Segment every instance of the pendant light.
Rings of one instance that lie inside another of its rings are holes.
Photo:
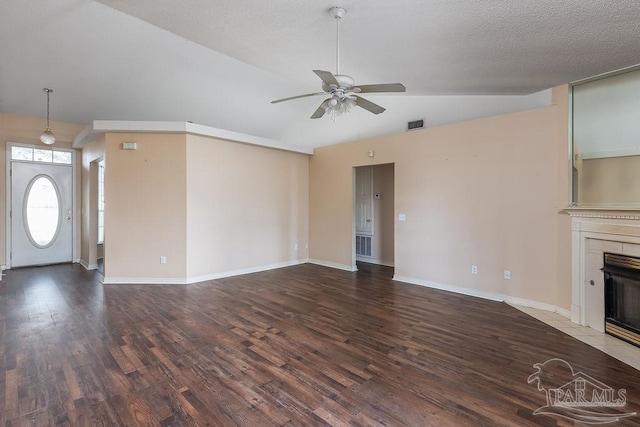
[[[47,126],[45,130],[40,137],[41,142],[48,145],[51,145],[55,143],[55,137],[50,129],[49,119],[50,99],[50,94],[54,90],[50,88],[43,88],[43,90],[47,95]]]

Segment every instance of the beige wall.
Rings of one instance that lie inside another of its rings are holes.
[[[555,105],[551,107],[316,149],[310,161],[310,258],[341,265],[348,269],[352,264],[353,206],[352,167],[380,163],[395,163],[395,274],[421,281],[473,289],[477,291],[511,296],[556,305],[566,309],[570,307],[570,234],[568,218],[563,209],[568,202],[566,87],[554,90]],[[470,275],[471,264],[479,267],[479,275]],[[508,281],[503,278],[505,268],[511,271],[512,279]],[[406,213],[406,222],[397,222],[398,213]],[[368,158],[368,150],[375,150],[375,158]]]
[[[50,147],[41,143],[39,139],[40,135],[46,126],[46,120],[37,118],[16,115],[4,113],[0,113],[0,183],[0,198],[1,202],[0,217],[0,265],[6,265],[6,203],[6,148],[8,142],[20,143],[46,147]],[[82,126],[75,124],[51,121],[51,128],[57,139],[54,147],[65,148],[70,148],[73,140],[78,133],[82,130]],[[79,213],[80,195],[80,168],[76,167],[77,189],[75,205]],[[78,228],[76,233],[78,248],[80,243],[80,221],[78,221]],[[79,152],[76,156],[76,166],[80,162]]]
[[[297,262],[308,258],[305,245],[308,241],[308,156],[185,134],[107,133],[105,139],[105,282],[178,282],[200,280],[236,271]],[[101,155],[101,141],[96,141],[85,148],[86,166]],[[123,141],[137,142],[137,150],[122,150]],[[87,236],[91,236],[93,228],[87,221]],[[96,255],[83,249],[83,253],[92,259]],[[167,264],[160,264],[160,256],[166,256]],[[88,242],[89,251],[96,245]]]
[[[197,136],[189,135],[187,139],[187,274],[189,278],[207,277],[220,273],[293,262],[308,258],[305,246],[308,241],[308,156]],[[293,249],[298,243],[298,250]]]
[[[556,289],[555,298],[557,306],[567,309],[571,309],[571,292],[572,274],[571,267],[572,245],[571,218],[565,213],[564,208],[568,206],[572,199],[571,188],[572,160],[569,151],[569,125],[570,121],[569,96],[569,85],[553,88],[553,104],[557,115],[555,124],[557,143],[555,147],[555,155],[558,160],[556,166],[556,191],[555,195],[557,216],[556,229],[556,242],[555,246],[556,254]]]
[[[393,266],[394,258],[394,164],[373,165],[374,194],[380,194],[380,199],[374,199],[374,235],[373,240],[374,252],[374,258],[376,262],[386,265]]]
[[[97,207],[98,203],[97,186],[97,161],[104,158],[105,148],[105,134],[100,134],[97,138],[82,148],[82,197],[81,254],[80,259],[86,267],[95,268],[97,261]]]
[[[568,201],[567,116],[567,88],[555,88],[553,107],[316,149],[313,157],[188,135],[111,133],[85,148],[82,168],[77,168],[78,182],[87,182],[85,166],[104,153],[106,164],[105,277],[118,278],[193,278],[307,259],[305,243],[310,242],[310,258],[351,267],[353,260],[353,167],[385,163],[395,164],[394,262],[399,276],[529,299],[570,308],[570,222],[563,210]],[[37,144],[43,120],[0,114],[0,172],[4,177],[6,141]],[[82,126],[54,122],[52,127],[58,139],[57,146],[68,147]],[[82,258],[91,261],[91,224],[82,217]],[[0,262],[4,263],[5,209],[0,209]],[[122,141],[137,141],[137,151],[121,150]],[[502,276],[504,268],[512,271],[512,279],[506,282]],[[479,265],[479,275],[471,276],[470,265]],[[397,213],[406,213],[407,222],[397,222]],[[0,198],[6,201],[5,186],[1,185]],[[160,265],[160,255],[167,256],[167,264]],[[373,148],[375,159],[366,155]],[[79,184],[77,206],[81,201]]]
[[[186,134],[124,133],[106,133],[105,141],[105,282],[131,278],[141,282],[147,279],[180,279],[186,276]],[[121,144],[126,141],[137,142],[137,150],[123,150]],[[167,264],[160,264],[161,255],[167,258]]]
[[[579,200],[582,205],[599,205],[603,204],[616,205],[622,204],[631,205],[640,205],[640,156],[627,156],[625,157],[618,157],[591,159],[582,160],[581,175],[581,186],[579,190]]]
[[[91,164],[101,157],[105,158],[106,213],[105,218],[105,273],[107,281],[122,278],[133,278],[139,280],[158,278],[165,279],[203,276],[306,259],[308,236],[308,156],[199,137],[190,137],[190,170],[187,174],[187,135],[170,134],[111,133],[97,137],[76,156],[78,230],[76,234],[80,260],[91,267],[96,261],[97,226],[96,221],[97,195],[92,183]],[[7,141],[38,145],[44,122],[40,119],[0,113],[0,173],[3,178],[0,188],[0,199],[6,201],[5,169]],[[80,125],[52,122],[57,147],[70,148],[73,138],[83,129]],[[6,216],[3,202],[0,211],[0,265],[5,265],[5,248]],[[123,141],[137,141],[137,151],[121,150]],[[187,276],[187,229],[191,231],[189,272]],[[159,263],[160,255],[167,256],[167,265]],[[187,227],[187,206],[191,207],[190,222]],[[207,198],[213,188],[217,189],[214,198]],[[187,190],[187,175],[191,186]],[[187,192],[192,196],[187,204]],[[300,249],[293,250],[297,242]]]

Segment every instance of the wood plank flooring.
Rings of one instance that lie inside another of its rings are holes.
[[[354,425],[358,426],[573,425],[570,421],[532,413],[546,402],[545,394],[526,381],[535,364],[557,357],[615,389],[627,389],[627,412],[640,411],[640,372],[504,304],[391,281],[392,269],[363,265],[357,274],[311,265],[304,265],[190,285],[100,285],[99,276],[75,264],[9,270],[0,287],[0,425],[119,426],[273,426]],[[621,425],[640,425],[640,415],[624,420]]]

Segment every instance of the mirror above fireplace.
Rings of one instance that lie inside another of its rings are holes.
[[[586,207],[620,207],[640,209],[640,64],[626,69],[574,83],[572,85],[572,121],[571,125],[572,139],[571,149],[572,155],[572,198],[573,206]]]

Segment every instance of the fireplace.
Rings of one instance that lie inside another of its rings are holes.
[[[640,258],[604,252],[605,302],[605,332],[640,347]]]

